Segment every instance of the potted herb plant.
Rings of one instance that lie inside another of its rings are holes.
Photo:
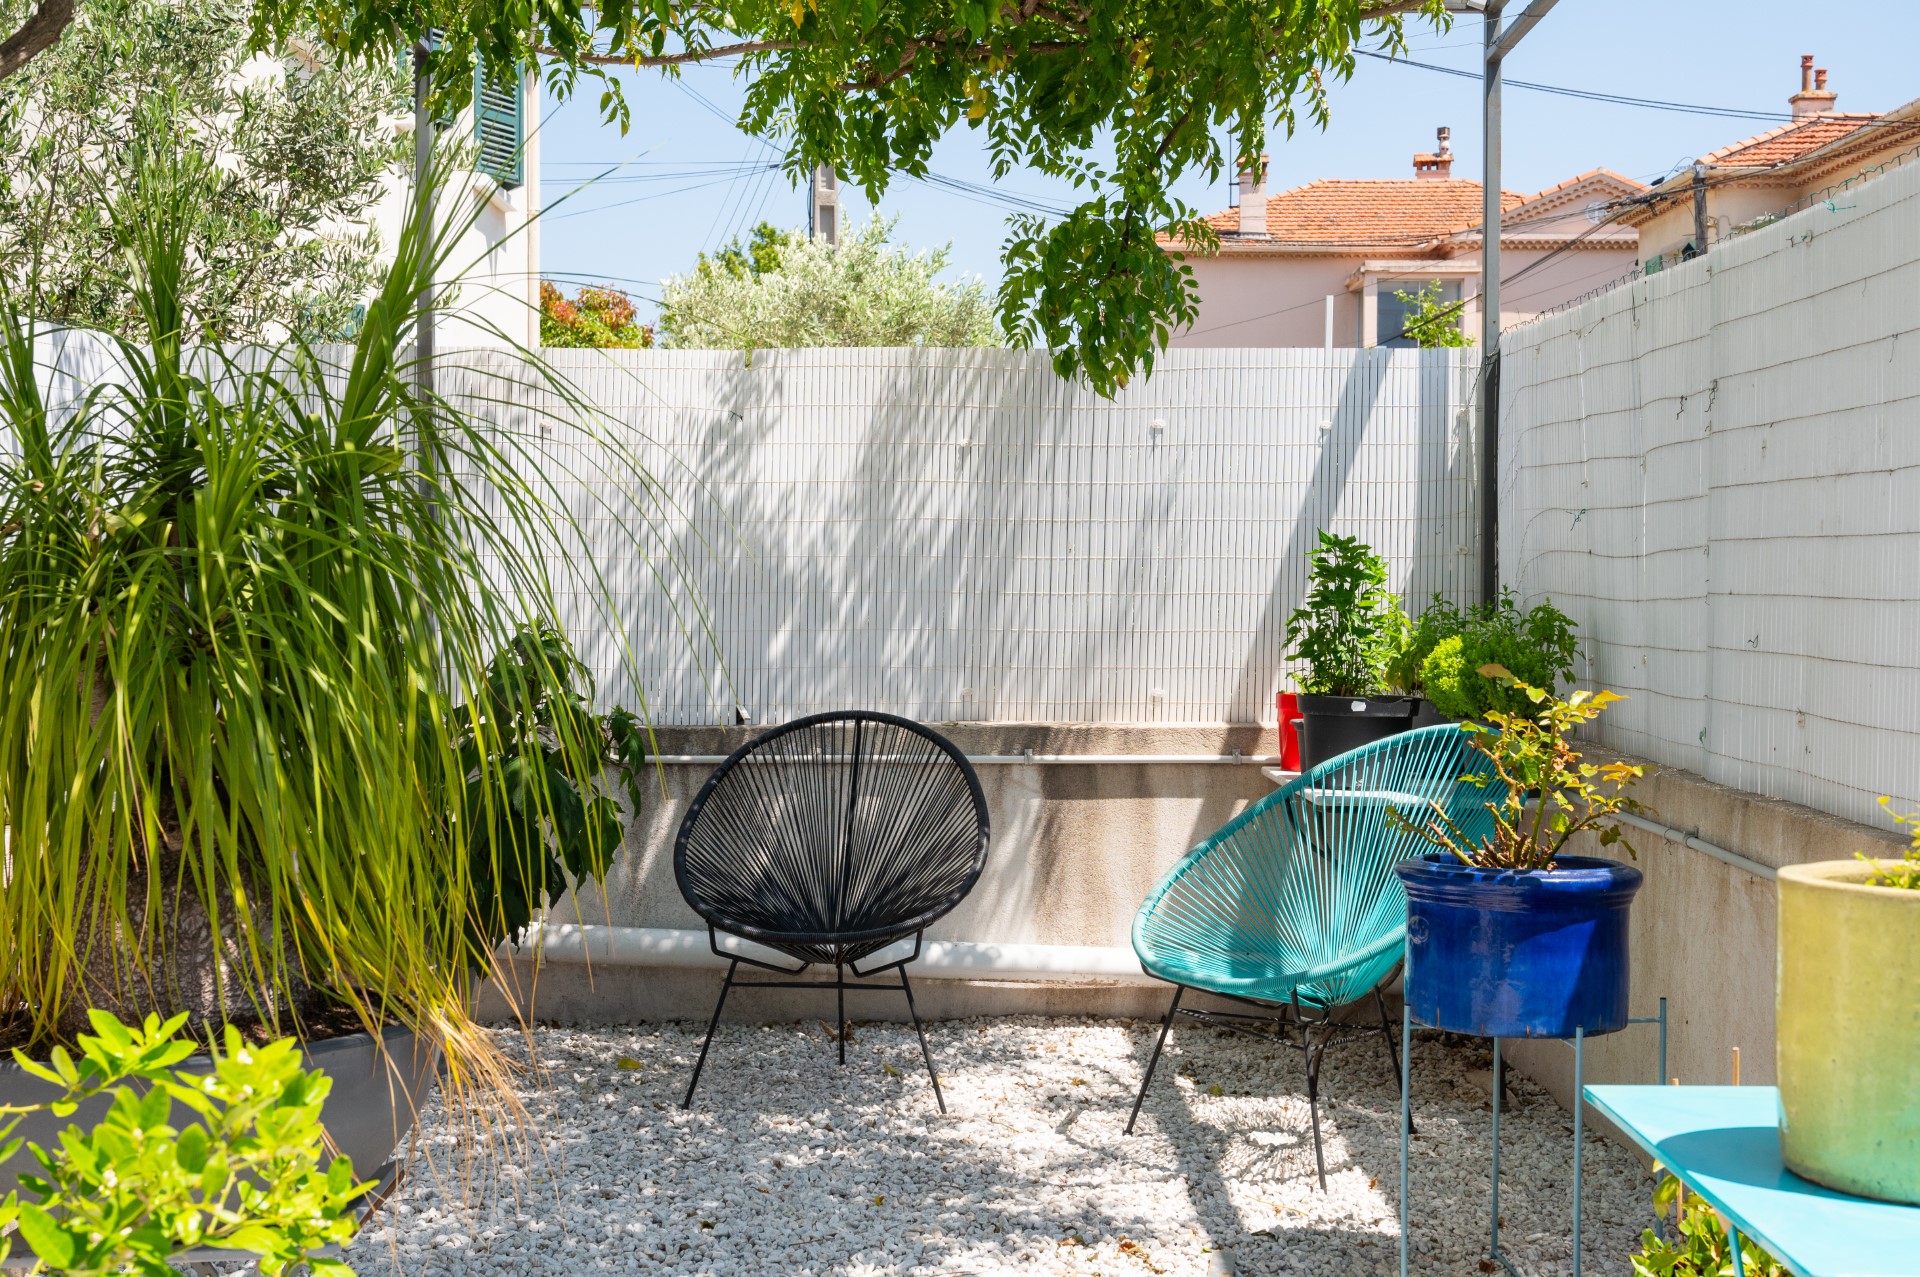
[[[1854,858],[1782,867],[1778,874],[1777,1073],[1781,1106],[1781,1152],[1787,1167],[1803,1177],[1847,1193],[1920,1206],[1920,1088],[1915,1085],[1916,1062],[1920,1062],[1920,818],[1919,814],[1895,819],[1914,828],[1914,842],[1903,859]]]
[[[1300,752],[1303,769],[1412,727],[1413,700],[1388,694],[1386,669],[1401,610],[1387,583],[1386,560],[1356,538],[1319,531],[1316,548],[1307,555],[1311,566],[1306,600],[1291,614],[1286,631],[1289,658],[1304,663],[1299,704],[1304,724]]]
[[[1509,588],[1495,599],[1464,610],[1449,609],[1437,599],[1417,623],[1394,669],[1397,679],[1407,680],[1409,665],[1417,670],[1404,685],[1428,699],[1440,715],[1455,720],[1483,719],[1495,709],[1510,715],[1531,713],[1534,705],[1520,689],[1526,685],[1552,692],[1571,678],[1579,653],[1574,621],[1547,599],[1522,612]],[[1485,676],[1482,669],[1491,665],[1510,671],[1516,681],[1510,684]]]
[[[1423,676],[1424,664],[1437,646],[1463,631],[1469,614],[1437,592],[1428,605],[1417,617],[1410,618],[1401,613],[1390,629],[1389,652],[1385,670],[1388,687],[1413,699],[1415,704],[1413,724],[1416,728],[1439,725],[1452,720],[1436,708],[1426,693]]]
[[[1590,1035],[1616,1031],[1628,1021],[1628,912],[1642,877],[1637,869],[1605,859],[1562,854],[1572,838],[1592,832],[1602,846],[1620,845],[1632,854],[1612,817],[1640,808],[1626,790],[1643,772],[1637,764],[1586,762],[1566,738],[1620,696],[1576,691],[1564,701],[1491,664],[1478,672],[1520,692],[1533,712],[1489,711],[1487,723],[1463,722],[1485,764],[1464,780],[1487,791],[1486,801],[1470,811],[1396,812],[1396,821],[1438,849],[1396,865],[1408,902],[1406,997],[1419,1023],[1487,1037],[1571,1037],[1577,1028]]]
[[[43,329],[0,297],[0,662],[0,821],[9,854],[0,907],[0,1040],[44,1059],[85,1032],[95,1010],[132,1022],[185,1015],[184,1032],[211,1046],[232,1026],[257,1041],[293,1034],[333,1086],[321,1122],[361,1169],[374,1171],[408,1129],[439,1058],[452,1098],[508,1085],[507,1066],[468,1010],[497,944],[573,874],[599,872],[622,833],[602,772],[638,764],[644,735],[630,717],[593,715],[560,626],[563,591],[609,601],[532,428],[491,424],[425,384],[413,362],[415,326],[466,223],[426,217],[424,197],[399,232],[392,263],[343,357],[296,338],[236,350],[196,318],[197,242],[219,177],[201,157],[147,154],[101,202],[119,234],[140,319],[141,339]],[[101,369],[81,395],[49,399],[46,350],[90,347]],[[598,439],[593,408],[524,351],[520,358],[575,429]],[[615,441],[596,451],[637,492],[648,480]]]

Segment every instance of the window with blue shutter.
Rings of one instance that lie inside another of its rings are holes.
[[[516,76],[508,86],[499,86],[487,77],[483,67],[476,70],[474,101],[478,170],[493,178],[502,188],[511,189],[522,186],[524,178],[522,149],[524,138],[523,79]]]

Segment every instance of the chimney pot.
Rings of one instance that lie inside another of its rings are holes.
[[[1801,90],[1789,98],[1794,118],[1832,113],[1836,110],[1837,95],[1827,88],[1827,69],[1813,67],[1814,55],[1801,55]]]
[[[1242,171],[1238,177],[1239,186],[1238,233],[1242,236],[1267,236],[1267,192],[1266,177],[1269,155],[1260,156],[1257,171]]]
[[[1416,153],[1412,159],[1416,179],[1446,179],[1450,177],[1450,168],[1453,157],[1450,147],[1450,127],[1442,126],[1435,131],[1439,149],[1434,153]]]

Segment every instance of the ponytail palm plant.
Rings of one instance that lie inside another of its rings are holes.
[[[466,1008],[499,936],[526,917],[524,898],[502,904],[499,883],[539,898],[557,844],[569,869],[600,872],[621,831],[599,777],[611,754],[633,779],[635,720],[551,709],[584,704],[557,602],[561,591],[606,597],[552,484],[556,460],[532,455],[529,435],[484,421],[422,385],[412,361],[414,326],[463,224],[430,218],[423,198],[394,244],[394,262],[345,353],[299,342],[225,350],[207,342],[182,298],[194,295],[188,230],[204,212],[212,166],[180,155],[144,157],[111,201],[143,339],[40,329],[0,297],[0,820],[7,857],[0,884],[0,1014],[38,1043],[73,1035],[91,1005],[130,1019],[185,1011],[209,1032],[222,1021],[298,1031],[320,1004],[350,1007],[368,1028],[395,1019],[442,1041],[457,1082],[494,1061]],[[592,410],[525,352],[515,361],[580,432],[595,435]],[[55,396],[48,358],[97,356],[81,390]],[[631,485],[649,481],[609,440],[599,440]],[[502,678],[498,653],[512,651],[513,678]]]

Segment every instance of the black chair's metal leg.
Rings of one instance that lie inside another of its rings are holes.
[[[1294,1017],[1301,1030],[1303,1053],[1306,1057],[1308,1094],[1317,1171],[1321,1190],[1327,1191],[1323,1146],[1317,1104],[1318,1078],[1321,1052],[1330,1033],[1324,1034],[1320,1052],[1314,1049],[1311,1031],[1302,1014],[1296,990],[1293,999]],[[1322,1024],[1326,1023],[1329,1013],[1323,1013]]]
[[[835,1034],[838,1045],[839,1064],[844,1065],[846,1061],[846,1043],[847,1029],[844,994],[845,990],[844,973],[843,968],[836,963],[836,980],[837,1018]]]
[[[1178,1011],[1186,986],[1177,986],[1154,1048],[1137,1097],[1125,1129],[1125,1134],[1131,1134],[1139,1113],[1173,1021]]]
[[[899,971],[901,984],[920,1045],[924,1061],[928,1070],[939,1111],[944,1115],[946,1111],[938,1078],[908,978],[904,966]]]
[[[1401,1076],[1399,1054],[1380,988],[1376,986],[1374,994],[1381,1025],[1381,1031],[1385,1040],[1392,1065],[1394,1079],[1398,1080]],[[1409,1133],[1416,1133],[1409,1113]]]
[[[726,1000],[738,965],[738,960],[732,960],[730,964],[711,1019],[683,1104],[683,1109],[689,1109]]]

